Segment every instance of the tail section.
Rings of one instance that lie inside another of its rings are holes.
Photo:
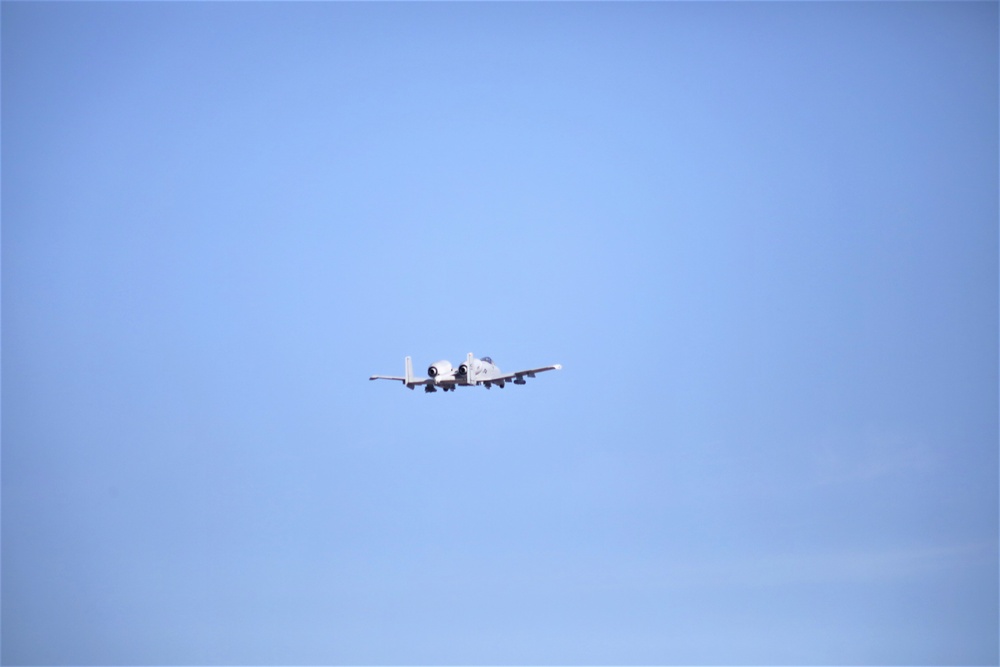
[[[466,381],[468,384],[473,385],[475,384],[475,374],[473,366],[473,361],[474,357],[472,351],[467,354],[466,364],[465,365],[467,370]]]
[[[404,382],[406,386],[412,388],[414,379],[412,365],[412,361],[410,355],[405,358],[405,378]]]

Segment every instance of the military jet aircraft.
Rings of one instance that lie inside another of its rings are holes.
[[[558,370],[563,367],[559,364],[508,373],[502,372],[488,356],[477,360],[470,351],[465,362],[455,369],[447,359],[436,362],[427,369],[428,378],[414,377],[411,357],[405,357],[405,376],[394,376],[372,375],[369,380],[383,379],[399,381],[411,390],[422,384],[426,393],[434,393],[440,388],[444,391],[454,391],[457,386],[474,386],[481,385],[489,389],[495,384],[502,389],[508,381],[518,385],[526,384],[525,378],[534,378],[536,373],[552,370]]]

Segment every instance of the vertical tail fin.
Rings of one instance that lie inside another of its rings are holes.
[[[475,373],[473,367],[473,361],[474,357],[472,352],[467,353],[466,366],[467,372],[466,377],[466,381],[469,385],[474,384]]]
[[[413,381],[412,361],[410,355],[405,358],[405,386],[411,386]]]

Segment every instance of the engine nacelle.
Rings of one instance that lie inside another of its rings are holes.
[[[453,374],[453,368],[450,362],[446,360],[442,360],[436,362],[429,367],[427,372],[429,377],[433,379],[443,376],[447,376]]]

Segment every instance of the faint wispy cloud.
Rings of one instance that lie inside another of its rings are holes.
[[[997,556],[997,544],[990,542],[935,546],[923,545],[885,549],[860,547],[834,550],[819,550],[797,553],[779,552],[711,559],[667,559],[660,563],[634,568],[633,573],[642,573],[646,583],[662,588],[719,587],[765,587],[810,584],[839,584],[887,582],[926,577],[932,574],[995,563]]]
[[[813,478],[818,485],[833,485],[872,481],[893,475],[918,473],[932,468],[935,460],[935,455],[931,447],[920,439],[899,434],[880,433],[851,436],[822,437],[811,448],[812,453],[810,465],[813,469]]]

